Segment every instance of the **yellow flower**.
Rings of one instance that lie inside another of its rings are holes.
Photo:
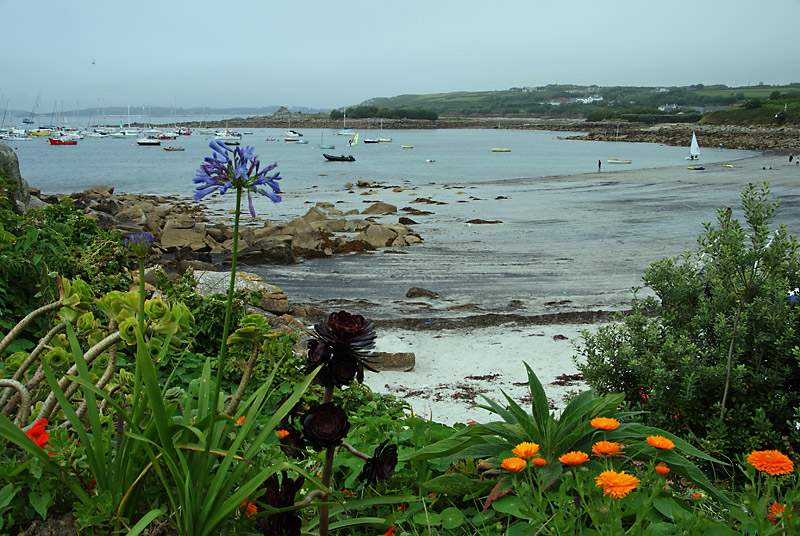
[[[528,460],[534,457],[538,452],[540,448],[539,444],[528,442],[522,442],[515,447],[512,451],[514,455],[525,460]]]
[[[535,457],[537,458],[533,458],[530,462],[531,464],[538,467],[542,467],[546,465],[547,461],[543,458]]]
[[[669,467],[667,466],[662,462],[660,462],[655,468],[656,472],[663,476],[666,476],[670,471]]]
[[[673,449],[675,445],[672,441],[665,437],[658,435],[650,436],[646,438],[647,443],[656,448],[663,449]]]
[[[639,485],[639,479],[631,475],[627,474],[623,471],[618,473],[612,470],[608,470],[601,473],[596,479],[596,486],[603,488],[603,495],[609,495],[614,498],[622,498],[626,496]]]
[[[620,424],[617,420],[613,418],[598,417],[591,420],[590,424],[595,427],[599,429],[606,430],[613,430],[617,428]]]
[[[599,457],[608,456],[615,456],[623,452],[622,447],[619,443],[606,441],[599,441],[592,446],[592,451],[595,455]]]
[[[526,461],[520,458],[516,457],[508,458],[503,460],[502,465],[503,468],[515,473],[520,471],[526,466]]]
[[[589,456],[585,453],[581,451],[571,451],[559,457],[559,461],[565,465],[574,466],[580,465],[588,460]]]
[[[793,462],[787,456],[776,450],[766,450],[762,451],[753,451],[748,457],[747,462],[755,467],[757,470],[765,472],[771,475],[783,475],[792,473],[794,469]]]

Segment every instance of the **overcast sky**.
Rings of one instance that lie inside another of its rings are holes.
[[[333,108],[358,104],[369,98],[407,94],[492,90],[560,83],[611,85],[662,86],[723,83],[730,86],[800,82],[800,0],[773,0],[759,4],[750,0],[634,1],[597,0],[543,1],[359,0],[169,0],[124,2],[117,0],[0,0],[0,103],[14,109],[30,109],[39,94],[44,110],[56,103],[66,109],[102,106],[206,106],[215,108],[276,105]]]

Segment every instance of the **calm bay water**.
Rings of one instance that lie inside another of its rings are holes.
[[[306,261],[298,265],[242,267],[283,288],[292,301],[351,308],[374,317],[419,316],[505,309],[513,300],[527,313],[621,307],[651,261],[693,248],[705,222],[715,220],[715,209],[729,205],[740,218],[739,197],[745,183],[771,179],[768,171],[740,169],[739,163],[727,174],[686,171],[689,139],[685,148],[646,144],[561,140],[565,133],[503,130],[361,131],[362,138],[391,137],[393,142],[347,147],[347,138],[329,130],[303,129],[306,145],[284,142],[278,129],[257,129],[243,138],[265,162],[277,161],[285,200],[276,206],[259,195],[255,208],[261,218],[282,222],[305,213],[317,200],[338,203],[336,208],[364,210],[365,203],[382,200],[404,208],[413,198],[430,196],[443,205],[412,205],[434,214],[418,217],[413,228],[425,241],[392,254],[344,255]],[[162,143],[186,148],[183,152],[167,152],[158,147],[140,147],[131,139],[83,139],[75,146],[51,146],[44,140],[11,142],[19,157],[22,177],[46,193],[71,193],[99,184],[114,185],[117,192],[192,196],[194,172],[209,151],[210,136],[194,135]],[[792,233],[800,230],[800,200],[790,179],[772,188]],[[715,163],[745,158],[756,153],[703,148],[702,165],[725,170]],[[362,197],[363,189],[351,193],[342,186],[363,179],[404,187],[398,191],[380,188],[374,196]],[[439,293],[442,298],[426,305],[412,304],[404,295],[414,285]],[[223,214],[232,208],[233,196],[204,198],[203,202]],[[326,162],[321,153],[352,154],[356,162]],[[608,158],[632,159],[631,165],[608,165]],[[501,223],[481,225],[467,223],[477,218]],[[319,150],[320,143],[337,145],[333,150]],[[490,152],[493,147],[512,149],[506,153]],[[601,160],[603,173],[597,174],[597,160]],[[397,214],[383,221],[397,222]]]
[[[350,148],[347,138],[329,130],[303,129],[305,144],[283,142],[282,131],[275,129],[256,129],[243,137],[243,144],[253,146],[263,162],[277,161],[287,202],[275,215],[275,208],[267,209],[277,217],[291,205],[292,198],[302,201],[304,194],[314,188],[315,193],[363,179],[404,186],[482,182],[488,180],[554,176],[596,171],[599,159],[604,171],[664,167],[683,163],[688,153],[688,139],[686,148],[650,144],[579,141],[560,139],[569,134],[542,131],[488,130],[435,130],[361,131],[362,142]],[[162,142],[162,146],[182,146],[185,151],[165,151],[160,147],[139,147],[133,139],[91,138],[80,140],[76,146],[50,146],[46,139],[11,142],[19,157],[22,178],[45,193],[72,193],[100,184],[113,185],[117,192],[131,193],[192,195],[194,173],[204,157],[211,153],[208,144],[213,136],[193,134]],[[748,152],[703,148],[703,163],[710,163],[752,154]],[[323,152],[355,156],[356,162],[326,162]],[[393,138],[391,143],[363,144],[363,138]],[[632,159],[631,165],[612,165],[605,161],[610,158]],[[512,149],[506,153],[490,152],[494,147]],[[322,144],[335,145],[335,149],[323,150],[317,147]]]

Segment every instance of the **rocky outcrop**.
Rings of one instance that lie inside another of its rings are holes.
[[[7,145],[0,143],[0,194],[7,197],[12,210],[16,213],[21,214],[27,209],[30,200],[29,188],[27,182],[22,179],[19,169],[19,165],[16,153]]]
[[[112,186],[96,186],[82,192],[71,195],[76,207],[95,220],[102,229],[118,229],[123,236],[134,233],[149,232],[154,236],[154,252],[161,255],[167,266],[182,272],[189,267],[205,270],[230,263],[233,244],[232,226],[210,220],[204,205],[187,201],[175,196],[155,196],[128,194],[115,194]],[[320,203],[309,209],[305,215],[284,223],[265,222],[260,224],[245,223],[239,230],[237,262],[244,265],[265,264],[298,264],[298,258],[320,258],[345,253],[365,253],[388,247],[404,247],[421,242],[422,238],[406,224],[381,222],[379,218],[395,216],[398,207],[382,202],[373,202],[361,213],[352,210],[345,215],[330,203]],[[63,196],[44,196],[46,202],[59,202]]]

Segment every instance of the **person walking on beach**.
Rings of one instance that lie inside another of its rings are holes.
[[[598,160],[598,172],[602,171],[601,170],[601,160]]]

